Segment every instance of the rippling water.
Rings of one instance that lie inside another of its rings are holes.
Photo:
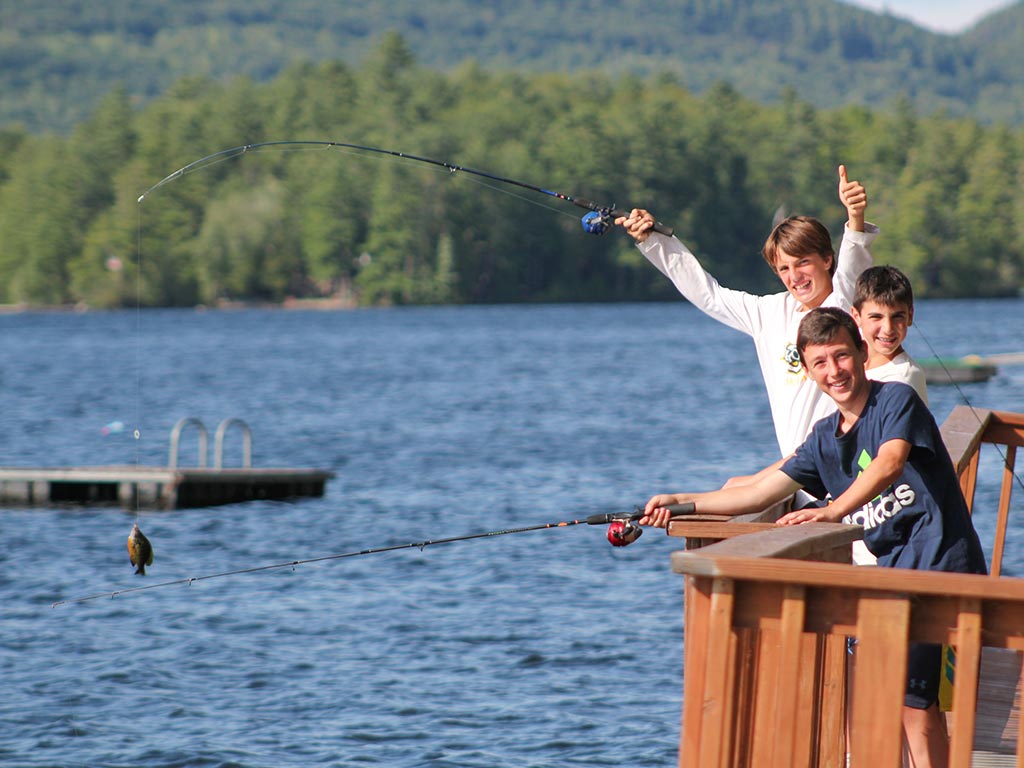
[[[656,491],[713,488],[731,474],[755,470],[775,457],[766,402],[749,341],[682,304],[441,308],[320,313],[168,311],[0,316],[1,465],[166,464],[169,430],[182,416],[200,417],[211,432],[223,418],[240,417],[252,427],[254,465],[318,467],[338,473],[322,499],[140,514],[140,525],[154,543],[157,558],[144,581],[132,574],[124,544],[136,514],[108,508],[0,509],[2,625],[0,636],[0,764],[20,766],[562,766],[666,766],[674,764],[681,706],[682,580],[669,569],[668,554],[680,544],[651,531],[628,549],[612,549],[600,529],[579,525],[263,571],[54,607],[56,601],[165,581],[364,549],[537,524],[632,508]],[[908,347],[917,356],[1021,351],[1024,302],[921,302]],[[1024,412],[1024,367],[1005,368],[989,383],[931,390],[932,408],[940,422],[965,395],[975,405]],[[1011,538],[1008,571],[1024,573],[1024,547]],[[195,432],[185,432],[180,463],[196,461]],[[224,464],[240,462],[240,441],[229,432]],[[979,504],[987,504],[999,489],[982,487]],[[102,427],[121,421],[127,428],[104,435]],[[991,524],[979,513],[983,540]]]

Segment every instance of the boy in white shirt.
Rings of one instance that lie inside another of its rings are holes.
[[[867,347],[866,375],[869,380],[904,382],[912,387],[928,406],[926,379],[923,371],[902,347],[913,318],[913,295],[910,282],[904,274],[893,266],[874,266],[865,270],[856,281],[851,314],[856,321]],[[861,540],[853,543],[852,558],[855,565],[875,565],[876,559]]]
[[[913,320],[913,292],[908,278],[897,268],[890,266],[876,266],[865,270],[857,279],[851,313],[860,329],[868,348],[867,375],[870,380],[903,382],[912,386],[924,402],[928,404],[926,377],[923,371],[902,346]]]
[[[838,194],[849,215],[839,253],[834,254],[830,232],[817,219],[801,216],[789,217],[774,228],[761,253],[786,290],[770,295],[757,295],[723,287],[704,270],[686,246],[676,238],[651,231],[656,219],[647,210],[633,209],[628,216],[615,219],[633,237],[644,256],[673,282],[682,295],[707,315],[752,337],[764,380],[781,457],[788,457],[805,439],[816,421],[835,411],[835,404],[807,377],[801,367],[795,341],[800,323],[807,312],[820,306],[832,306],[850,311],[856,278],[873,263],[869,247],[878,233],[878,227],[864,221],[868,195],[861,182],[848,180],[846,166],[839,165]],[[728,484],[747,482],[752,478],[731,478]]]

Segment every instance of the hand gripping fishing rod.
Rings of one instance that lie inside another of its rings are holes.
[[[136,201],[141,204],[148,194],[175,179],[206,166],[250,152],[265,148],[293,145],[319,146],[327,148],[341,148],[385,155],[424,163],[444,168],[453,173],[459,172],[474,175],[498,182],[519,187],[554,197],[590,211],[582,219],[583,230],[590,234],[603,235],[612,225],[615,218],[627,216],[628,212],[611,205],[603,205],[581,198],[575,197],[509,178],[443,161],[381,148],[331,141],[270,141],[244,145],[223,150],[199,159],[170,174],[141,194]],[[673,229],[657,221],[652,229],[666,235],[673,235]]]
[[[236,575],[247,574],[314,563],[413,548],[422,549],[429,546],[478,539],[545,529],[568,527],[582,524],[597,525],[609,524],[608,539],[615,546],[625,546],[639,538],[643,530],[635,522],[644,516],[644,510],[638,506],[630,513],[618,513],[596,514],[579,519],[437,539],[413,542],[279,563],[179,579],[143,586],[96,594],[54,602],[51,607],[90,601],[105,597],[112,598],[131,593],[185,584],[190,585],[195,582]],[[695,506],[691,503],[667,506],[673,517],[694,513]]]

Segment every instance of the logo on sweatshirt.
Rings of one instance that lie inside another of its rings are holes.
[[[896,515],[905,507],[912,505],[916,499],[916,493],[907,483],[889,488],[889,492],[881,494],[866,504],[859,510],[844,517],[843,522],[861,525],[865,529],[875,528]],[[872,457],[863,449],[857,461],[860,470],[858,478],[871,463]]]
[[[799,353],[796,345],[792,343],[788,343],[786,347],[785,352],[782,359],[786,364],[788,368],[788,373],[793,374],[801,373],[801,365]]]

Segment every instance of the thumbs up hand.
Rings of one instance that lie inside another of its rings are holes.
[[[864,218],[867,205],[867,194],[863,185],[858,181],[849,181],[845,165],[839,165],[838,169],[839,179],[838,191],[840,200],[847,210],[848,216],[848,225],[851,230],[858,231],[864,231]]]

